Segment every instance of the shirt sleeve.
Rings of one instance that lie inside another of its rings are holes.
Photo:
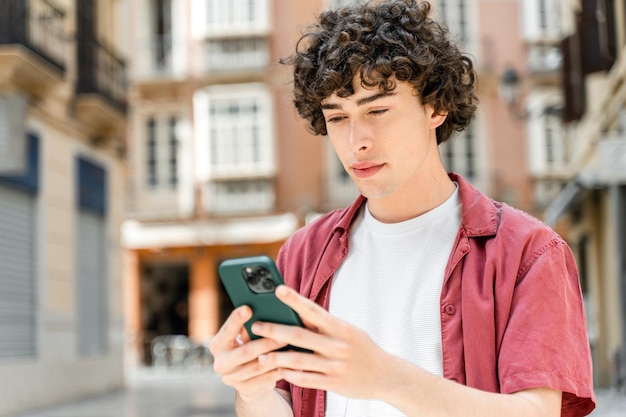
[[[555,239],[539,249],[520,267],[511,305],[511,310],[498,357],[498,367],[501,392],[511,393],[530,388],[547,387],[563,392],[562,417],[586,416],[596,406],[593,390],[591,358],[586,328],[586,321],[576,265],[571,251],[565,242],[560,239]]]

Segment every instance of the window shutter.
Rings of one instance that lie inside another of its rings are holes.
[[[77,274],[76,279],[78,338],[78,353],[83,356],[96,355],[106,353],[108,328],[108,314],[107,310],[108,298],[106,265],[107,253],[105,246],[105,222],[102,217],[94,213],[86,211],[80,211],[77,218],[77,233],[76,242],[77,246],[76,267]]]
[[[586,97],[583,76],[581,66],[580,44],[578,34],[573,34],[563,39],[561,43],[562,59],[562,87],[564,99],[563,118],[563,122],[567,123],[578,120],[583,116],[586,104]]]
[[[35,215],[35,197],[31,194],[9,187],[0,185],[0,358],[13,357],[34,356],[36,352],[36,293],[35,242],[36,238]]]
[[[108,297],[107,262],[108,256],[106,232],[106,170],[95,163],[79,157],[77,161],[77,201],[75,270],[78,342],[78,353],[84,356],[106,354],[108,334]]]
[[[616,58],[617,52],[617,36],[616,23],[617,16],[615,12],[615,0],[598,0],[598,9],[600,48],[602,55],[613,64]]]
[[[580,36],[581,66],[583,75],[610,69],[614,62],[614,58],[607,57],[603,52],[601,42],[601,24],[598,18],[599,4],[599,0],[583,0],[583,9],[577,16],[577,30]]]
[[[20,176],[0,176],[0,357],[30,357],[36,355],[37,318],[36,287],[36,239],[37,235],[36,218],[36,198],[38,186],[39,160],[39,139],[30,134],[27,138],[28,152],[27,157],[28,165],[25,173]]]

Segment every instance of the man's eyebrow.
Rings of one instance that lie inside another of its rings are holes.
[[[383,92],[371,96],[362,98],[358,100],[357,101],[357,105],[360,106],[367,104],[382,98],[394,95],[396,94],[393,92]]]
[[[371,96],[364,97],[356,101],[357,106],[362,106],[370,103],[382,98],[390,96],[395,95],[395,92],[381,92],[383,93],[378,93]],[[321,104],[321,109],[339,109],[342,107],[338,104],[334,103],[327,103],[325,104]]]

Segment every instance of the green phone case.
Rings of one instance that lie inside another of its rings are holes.
[[[251,331],[252,324],[257,321],[263,321],[303,327],[303,323],[297,313],[285,304],[276,298],[273,290],[263,293],[257,293],[250,288],[246,276],[248,271],[261,267],[269,272],[274,287],[283,284],[282,278],[273,260],[266,256],[256,256],[225,260],[220,264],[218,270],[220,278],[234,306],[248,305],[253,310],[253,317],[244,325],[251,339],[260,338]]]

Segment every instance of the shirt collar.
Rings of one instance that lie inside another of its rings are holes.
[[[458,174],[454,173],[449,173],[449,178],[459,184],[459,194],[462,206],[462,225],[468,237],[491,236],[496,234],[498,226],[498,216],[499,211],[496,206],[495,202],[487,197]],[[360,195],[344,212],[336,223],[335,230],[344,233],[349,229],[350,225],[355,218],[361,206],[365,203],[366,199],[364,196]]]

